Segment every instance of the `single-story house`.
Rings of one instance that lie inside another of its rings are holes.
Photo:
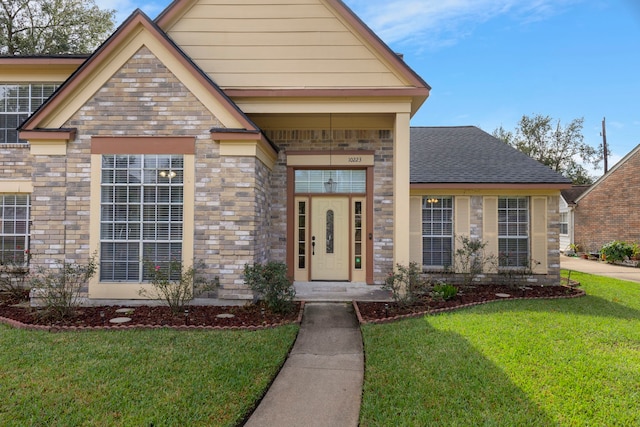
[[[429,95],[430,86],[387,46],[340,0],[235,1],[223,4],[202,0],[175,0],[153,21],[140,11],[135,12],[89,57],[0,57],[0,92],[3,98],[0,128],[0,192],[3,257],[30,248],[32,267],[58,266],[63,260],[84,262],[95,252],[100,270],[87,287],[89,300],[141,298],[139,291],[149,286],[145,262],[161,263],[178,258],[186,264],[202,260],[207,276],[220,278],[219,299],[242,300],[254,297],[243,281],[243,266],[272,260],[285,262],[295,281],[336,281],[381,284],[395,265],[415,261],[430,269],[448,267],[458,234],[486,240],[491,251],[513,254],[509,266],[525,264],[533,257],[540,263],[534,272],[545,282],[559,282],[558,197],[568,181],[475,127],[410,129],[410,120]]]
[[[611,241],[616,240],[631,242],[640,242],[640,191],[640,145],[638,145],[623,158],[576,198],[572,210],[574,231],[573,232],[573,242],[580,245],[584,251],[597,252],[602,246]]]

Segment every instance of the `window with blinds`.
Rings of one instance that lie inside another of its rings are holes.
[[[100,281],[123,281],[140,282],[149,279],[151,271],[155,267],[167,268],[171,261],[181,261],[182,255],[184,196],[183,181],[184,161],[182,155],[103,155],[102,160],[101,182]]]
[[[0,264],[8,264],[13,265],[26,263],[28,258],[29,242],[29,238],[30,196],[26,194],[0,194],[0,260]]]
[[[424,266],[441,267],[448,267],[452,266],[453,242],[453,197],[445,197],[437,196],[435,197],[423,197],[422,212],[423,263]]]
[[[529,197],[502,197],[498,199],[498,237],[499,265],[503,267],[524,267],[529,266]]]

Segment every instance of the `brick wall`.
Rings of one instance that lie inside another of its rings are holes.
[[[32,160],[34,185],[33,216],[34,253],[47,255],[34,258],[35,264],[48,264],[65,255],[68,260],[83,261],[97,248],[89,248],[90,158],[91,136],[194,136],[196,140],[195,201],[194,218],[194,257],[204,262],[210,279],[218,275],[222,284],[221,293],[246,298],[252,297],[242,284],[241,269],[245,263],[265,260],[267,243],[255,244],[258,226],[262,229],[269,228],[262,218],[269,204],[264,204],[270,179],[268,169],[256,158],[242,158],[220,157],[218,144],[211,140],[209,130],[223,126],[178,80],[156,57],[144,47],[94,95],[64,126],[77,128],[77,139],[68,144],[67,156],[37,156]]]
[[[271,240],[271,257],[275,260],[286,261],[286,226],[287,222],[286,211],[286,151],[321,151],[328,152],[330,148],[329,140],[331,140],[331,148],[334,154],[340,154],[340,151],[353,150],[375,150],[374,183],[373,205],[374,209],[373,225],[374,231],[374,282],[382,283],[393,265],[393,139],[391,130],[333,130],[331,135],[328,129],[309,130],[279,129],[265,132],[270,139],[282,149],[272,175]]]
[[[640,242],[640,150],[632,155],[622,164],[614,170],[589,192],[578,204],[574,211],[574,242],[580,244],[587,251],[597,251],[603,245],[613,240],[620,240],[632,242]]]

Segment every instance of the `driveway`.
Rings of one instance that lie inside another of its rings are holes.
[[[609,264],[599,261],[587,260],[580,258],[561,255],[560,258],[560,264],[562,269],[570,270],[597,275],[606,276],[629,281],[640,282],[640,268],[636,268]]]

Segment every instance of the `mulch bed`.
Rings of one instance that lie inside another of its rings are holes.
[[[5,294],[0,293],[0,322],[23,328],[49,330],[86,330],[108,328],[118,329],[139,328],[156,328],[169,327],[183,329],[259,329],[300,322],[304,303],[296,303],[296,309],[285,315],[272,312],[261,303],[243,306],[189,306],[187,316],[183,313],[173,314],[167,306],[136,306],[131,313],[117,313],[121,306],[80,307],[74,316],[54,321],[46,317],[42,311],[10,298]],[[566,286],[533,286],[521,289],[503,285],[479,285],[459,291],[456,297],[448,301],[438,301],[426,296],[411,305],[399,305],[394,302],[353,302],[360,323],[380,323],[472,306],[498,300],[544,298],[569,298],[585,295],[582,290]],[[129,317],[131,321],[121,324],[114,324],[108,321],[119,317]],[[509,294],[509,297],[500,297],[495,294]]]
[[[286,315],[272,312],[261,304],[241,306],[189,306],[187,315],[183,312],[175,314],[166,306],[143,306],[127,307],[133,310],[127,313],[115,312],[123,306],[79,307],[74,316],[54,321],[46,317],[44,311],[26,306],[28,302],[15,305],[16,301],[5,298],[0,293],[0,322],[23,328],[51,330],[115,328],[113,329],[142,328],[156,328],[169,327],[183,329],[259,329],[293,323],[300,321],[302,304],[297,302],[295,309]],[[111,319],[123,317],[131,318],[128,322],[120,324],[110,323]]]
[[[426,295],[412,305],[400,305],[396,303],[370,302],[359,302],[355,303],[356,310],[360,323],[383,323],[401,319],[443,312],[499,300],[528,299],[550,299],[579,297],[584,295],[584,291],[571,286],[532,286],[522,289],[504,285],[478,285],[459,291],[455,298],[447,301],[435,300]],[[510,295],[508,297],[498,296],[498,294]]]

